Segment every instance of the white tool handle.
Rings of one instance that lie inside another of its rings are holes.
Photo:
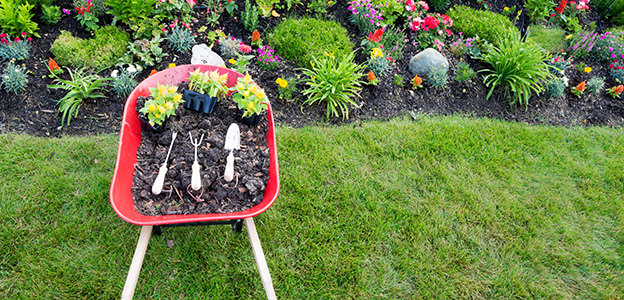
[[[163,186],[165,177],[166,174],[168,169],[166,165],[166,163],[165,163],[160,167],[159,172],[153,184],[152,189],[152,193],[156,195],[159,195],[162,191]]]
[[[201,189],[200,167],[199,162],[195,161],[192,166],[192,172],[191,185],[192,189],[196,191],[200,189]]]
[[[229,156],[228,154],[227,159],[226,166],[224,174],[224,179],[228,182],[229,182],[233,179],[234,175],[234,160],[233,151],[230,151]]]

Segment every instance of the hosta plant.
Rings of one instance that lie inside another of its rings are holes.
[[[549,71],[548,65],[545,62],[545,54],[535,44],[522,42],[519,38],[506,38],[501,42],[499,47],[494,47],[483,56],[482,60],[492,66],[485,70],[480,70],[486,73],[484,80],[485,85],[490,88],[486,98],[489,99],[496,89],[501,89],[503,94],[511,104],[519,103],[527,107],[529,100],[533,93],[539,94],[542,90],[542,83],[554,77]]]
[[[85,99],[105,98],[101,91],[108,85],[107,81],[111,78],[103,78],[95,74],[86,73],[84,68],[74,71],[68,68],[70,79],[68,80],[55,76],[54,84],[46,86],[49,88],[56,89],[63,89],[67,92],[64,97],[58,100],[59,110],[62,114],[62,125],[67,119],[67,125],[69,125],[72,117],[77,116],[79,109],[84,101]]]
[[[303,103],[310,105],[317,103],[325,102],[327,106],[327,118],[333,115],[337,117],[342,115],[343,119],[348,119],[349,111],[349,106],[359,107],[353,98],[358,97],[361,89],[363,74],[363,66],[357,64],[353,62],[354,54],[353,52],[342,57],[336,57],[332,55],[326,55],[318,57],[313,57],[310,69],[304,68],[300,70],[308,77],[302,81],[308,86],[302,92],[307,98]]]

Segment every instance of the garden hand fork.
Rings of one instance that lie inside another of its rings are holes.
[[[202,189],[201,188],[200,165],[199,165],[197,157],[197,147],[201,145],[204,135],[203,133],[201,137],[198,142],[197,139],[193,140],[191,133],[192,132],[189,132],[189,136],[191,144],[195,147],[194,158],[194,162],[192,166],[191,188],[196,191],[200,189]]]

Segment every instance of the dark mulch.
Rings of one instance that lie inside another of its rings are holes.
[[[459,83],[453,80],[454,74],[450,72],[448,89],[438,90],[428,87],[415,91],[409,87],[410,74],[407,69],[409,60],[418,51],[409,42],[402,59],[397,62],[395,69],[382,77],[378,86],[365,86],[357,100],[361,108],[351,110],[349,122],[372,119],[386,119],[412,112],[431,114],[461,114],[477,117],[489,117],[532,124],[549,124],[567,126],[621,126],[624,121],[624,104],[622,100],[609,98],[606,94],[586,95],[579,99],[568,92],[563,99],[547,99],[543,96],[533,97],[528,107],[510,107],[496,92],[490,100],[485,99],[488,90],[482,82],[484,75],[480,74],[471,82]],[[40,136],[83,135],[119,132],[125,99],[108,90],[106,98],[87,102],[82,105],[78,117],[74,118],[69,126],[62,126],[56,102],[63,95],[63,91],[47,89],[46,85],[51,83],[45,63],[52,55],[49,48],[62,29],[80,37],[87,38],[88,34],[81,28],[77,21],[65,16],[58,26],[39,25],[42,38],[34,40],[30,59],[24,63],[31,72],[28,91],[17,95],[0,92],[0,102],[4,106],[0,113],[0,132],[16,131]],[[267,71],[254,64],[250,64],[249,71],[259,85],[265,89],[272,103],[276,124],[281,125],[302,126],[321,122],[338,123],[346,122],[339,118],[326,118],[324,105],[301,106],[303,96],[298,93],[295,101],[279,100],[276,78],[302,74],[293,62],[285,62],[277,70]],[[352,40],[357,46],[366,34],[360,32],[350,23],[346,1],[340,1],[329,10],[327,18],[339,22],[348,29]],[[227,33],[250,43],[250,33],[245,31],[239,20],[224,13],[221,18],[219,27]],[[180,55],[163,46],[170,55],[153,69],[162,70],[174,61],[177,65],[190,63],[190,53]],[[261,35],[267,34],[282,19],[261,17],[259,28]],[[580,20],[585,25],[595,21],[602,29],[608,25],[593,12]],[[567,74],[572,85],[591,77],[570,69]],[[591,76],[609,77],[604,66],[586,61],[593,69]],[[512,6],[516,1],[490,0],[494,11],[500,12],[504,6]],[[200,9],[195,11],[199,22],[193,25],[194,31],[204,25],[204,11]],[[305,14],[305,9],[300,7],[289,13],[278,11],[283,15],[300,16]],[[476,7],[475,1],[455,0],[450,4],[461,4]],[[475,69],[483,68],[482,63],[463,57]],[[445,52],[452,66],[456,65],[460,58]],[[393,83],[396,74],[404,76],[403,87]],[[137,77],[138,81],[146,78],[152,69],[145,69]],[[71,2],[67,0],[55,1],[63,7],[71,7]],[[244,1],[236,0],[239,7],[238,16],[244,7]],[[529,20],[521,20],[517,26],[524,29]],[[197,41],[204,41],[206,32],[198,34]],[[361,63],[367,54],[359,53],[357,60]],[[616,83],[608,78],[607,85],[612,87]],[[39,22],[40,12],[36,11],[35,21]],[[108,76],[112,70],[107,70],[100,75]]]

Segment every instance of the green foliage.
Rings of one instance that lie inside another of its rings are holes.
[[[614,24],[620,25],[624,25],[624,0],[595,0],[591,3],[603,17],[605,17]]]
[[[392,67],[392,64],[388,61],[386,57],[377,57],[373,58],[369,58],[367,67],[374,72],[376,76],[381,77],[382,77],[385,72]]]
[[[402,75],[398,74],[395,74],[393,82],[393,84],[400,87],[404,87],[405,85],[405,79]]]
[[[171,85],[162,85],[158,82],[157,87],[149,87],[150,95],[142,108],[140,108],[139,112],[147,116],[149,124],[152,126],[156,125],[160,125],[169,117],[175,114],[176,110],[180,104],[184,103],[184,101],[181,94],[177,92],[177,86]]]
[[[70,76],[69,80],[63,79],[59,77],[55,76],[54,84],[46,86],[49,88],[65,90],[67,92],[64,97],[58,100],[59,110],[62,114],[62,120],[61,124],[64,124],[67,118],[67,125],[69,125],[72,117],[77,116],[80,108],[85,99],[106,98],[100,91],[104,89],[108,85],[107,81],[111,78],[102,78],[96,74],[89,74],[82,68],[74,72],[71,69],[67,68]]]
[[[603,89],[605,85],[605,80],[603,77],[595,76],[597,77],[592,77],[587,83],[587,84],[586,88],[589,93],[595,94],[599,94],[602,89],[603,91]]]
[[[138,72],[132,73],[129,72],[124,69],[122,71],[116,76],[112,80],[111,87],[116,94],[123,97],[127,97],[132,91],[138,83],[134,78]]]
[[[455,73],[455,80],[461,82],[465,81],[469,81],[476,77],[476,73],[466,62],[462,61],[460,61],[457,65]]]
[[[564,82],[562,78],[558,78],[556,77],[549,80],[546,85],[546,93],[550,99],[555,98],[561,98],[564,96],[566,87]]]
[[[174,22],[175,19],[178,19],[183,22],[188,23],[192,23],[193,14],[193,10],[191,6],[187,1],[183,0],[171,0],[169,1],[157,1],[155,5],[154,11],[154,15],[156,19],[161,19],[167,22]],[[211,1],[204,1],[203,5],[208,7],[212,10]]]
[[[164,52],[160,46],[161,42],[164,40],[162,36],[158,35],[149,40],[145,39],[137,40],[128,44],[128,51],[121,60],[121,62],[130,64],[136,61],[138,65],[143,66],[152,66],[160,62],[163,58],[167,56],[168,54]]]
[[[559,27],[550,27],[543,25],[529,25],[527,32],[528,40],[533,42],[537,44],[550,53],[558,53],[562,50],[566,49],[567,45],[566,36],[566,32]]]
[[[430,0],[426,2],[428,2],[433,12],[435,12],[444,13],[448,7],[450,3],[450,0]]]
[[[310,105],[317,103],[326,102],[327,106],[327,118],[329,119],[331,115],[337,117],[342,115],[343,119],[348,119],[349,109],[349,105],[359,107],[352,98],[359,97],[359,93],[361,89],[363,67],[353,62],[354,52],[352,52],[347,55],[334,57],[330,55],[317,57],[312,57],[312,65],[311,69],[302,68],[301,70],[307,77],[303,81],[307,86],[302,93],[309,97],[302,103]]]
[[[30,42],[25,39],[21,39],[18,41],[12,41],[10,37],[5,38],[7,39],[1,39],[7,42],[0,42],[0,58],[8,61],[11,60],[26,60],[29,56],[30,46]]]
[[[220,17],[224,10],[222,5],[221,0],[205,0],[203,4],[207,7],[206,22],[207,25],[210,26],[218,25],[218,21]]]
[[[331,54],[340,59],[352,52],[354,47],[350,40],[346,29],[336,22],[326,21],[322,21],[312,18],[306,18],[302,19],[287,19],[276,26],[268,35],[268,42],[282,57],[294,61],[299,65],[307,68],[312,67],[310,63],[314,57],[322,56],[325,53]]]
[[[438,67],[433,68],[429,73],[425,79],[428,84],[433,87],[439,90],[443,89],[447,86],[448,78],[448,69],[442,66],[438,66]]]
[[[184,53],[188,51],[195,42],[193,34],[190,30],[181,26],[175,26],[167,36],[167,41],[169,46],[175,50],[180,53]]]
[[[295,77],[288,77],[285,79],[279,78],[275,81],[278,86],[278,91],[280,99],[290,102],[294,100],[293,95],[298,91],[297,84],[302,81]]]
[[[126,52],[126,46],[129,40],[129,34],[114,26],[104,26],[94,32],[94,37],[91,39],[82,39],[72,36],[68,31],[62,31],[58,38],[53,43],[50,50],[54,55],[57,62],[61,65],[79,69],[84,68],[95,71],[97,71],[114,66],[117,62]]]
[[[54,25],[58,23],[61,19],[62,17],[61,9],[59,6],[51,5],[53,6],[43,5],[41,6],[42,14],[41,18],[44,23],[48,25]]]
[[[264,90],[255,83],[248,74],[246,76],[238,78],[236,85],[229,90],[236,92],[232,94],[232,100],[236,103],[238,108],[243,112],[243,117],[249,117],[262,114],[268,109],[268,99]]]
[[[157,36],[162,34],[161,18],[157,17],[151,18],[141,19],[129,26],[132,32],[132,37],[136,40],[145,39],[149,40]]]
[[[106,0],[91,0],[90,2],[92,6],[89,11],[91,13],[96,17],[100,17],[104,16],[106,9],[105,4]],[[73,0],[73,8],[82,6],[87,7],[88,1],[90,0]]]
[[[487,74],[484,79],[486,86],[491,87],[487,95],[488,100],[495,89],[500,88],[511,105],[518,103],[527,107],[530,98],[533,92],[538,93],[542,90],[542,82],[554,77],[549,71],[548,66],[545,62],[546,57],[539,47],[532,43],[524,43],[518,38],[510,38],[502,41],[500,47],[495,47],[483,56],[483,61],[491,65],[491,68],[484,70]]]
[[[477,36],[496,46],[501,46],[502,39],[509,38],[519,38],[520,34],[518,30],[508,18],[502,15],[490,11],[478,10],[465,6],[456,5],[446,13],[453,21],[453,31],[457,32],[461,31],[466,36]]]
[[[106,12],[111,15],[115,17],[115,21],[120,21],[130,26],[137,23],[142,20],[150,17],[154,9],[154,4],[159,0],[106,0],[105,4],[111,8]]]
[[[542,20],[550,14],[553,7],[553,0],[526,0],[524,6],[528,16],[533,23],[535,23]]]
[[[256,4],[258,5],[258,9],[264,17],[269,17],[275,5],[275,4],[280,3],[280,0],[255,0]]]
[[[577,60],[586,57],[592,50],[596,45],[599,36],[596,32],[588,31],[578,33],[568,40],[569,45],[565,52],[568,57],[572,57]]]
[[[27,2],[21,4],[17,1],[11,0],[0,0],[0,25],[1,31],[13,36],[20,36],[22,32],[25,32],[32,36],[40,37],[37,32],[38,28],[38,24],[31,20],[34,15],[31,10],[35,7]]]
[[[402,58],[405,46],[406,36],[404,32],[400,30],[393,26],[389,26],[391,27],[387,27],[381,39],[381,43],[384,47],[384,52],[386,52],[386,56],[389,56],[398,61]]]
[[[239,52],[238,47],[239,49],[240,44],[242,41],[233,37],[229,37],[225,37],[220,39],[219,42],[219,46],[221,54],[224,58],[234,58]]]
[[[251,32],[257,29],[258,23],[258,9],[254,4],[252,7],[250,0],[245,0],[245,8],[241,15],[241,21],[244,27],[247,31]]]
[[[213,97],[222,98],[226,96],[229,91],[227,85],[228,77],[228,73],[220,74],[218,71],[202,72],[199,68],[194,71],[190,72],[189,83],[189,90],[193,91]]]
[[[309,11],[317,16],[321,16],[327,14],[327,9],[331,6],[335,4],[335,1],[331,0],[330,1],[322,0],[310,0],[310,1],[307,6],[307,7]]]
[[[2,74],[0,75],[1,79],[1,84],[3,88],[6,92],[11,92],[16,94],[19,92],[25,91],[28,81],[26,67],[24,66],[19,66],[14,63],[14,61],[9,61],[6,65]]]
[[[298,5],[300,5],[304,2],[301,0],[285,0],[286,10],[289,11],[294,7]]]

